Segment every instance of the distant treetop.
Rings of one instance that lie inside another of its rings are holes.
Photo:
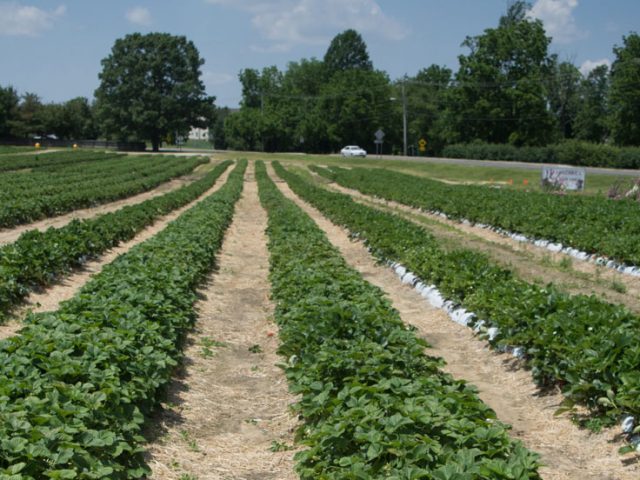
[[[324,57],[325,66],[330,74],[347,70],[365,70],[370,71],[374,69],[368,53],[366,44],[359,33],[352,29],[348,29],[333,38]]]

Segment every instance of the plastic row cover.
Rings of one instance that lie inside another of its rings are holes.
[[[445,299],[441,293],[435,285],[427,285],[416,275],[412,272],[408,271],[404,266],[396,262],[388,262],[389,265],[404,284],[410,285],[432,306],[446,311],[451,320],[462,326],[473,326],[475,333],[486,335],[489,341],[495,340],[499,334],[499,329],[494,326],[489,326],[485,320],[476,320],[476,314],[456,305],[452,301]],[[524,348],[515,346],[515,347],[508,346],[500,349],[503,351],[511,354],[518,358],[524,358],[525,354]]]
[[[402,264],[395,262],[387,262],[404,284],[408,284],[415,288],[426,301],[435,308],[442,309],[446,311],[451,320],[463,326],[468,326],[472,325],[475,332],[486,336],[490,342],[497,338],[499,334],[499,329],[494,326],[486,326],[489,324],[484,320],[476,320],[476,315],[461,307],[456,307],[453,302],[444,298],[436,286],[423,283],[418,276],[407,270]],[[628,440],[640,453],[640,435],[632,433],[635,427],[635,418],[632,416],[628,416],[623,419],[621,426],[622,433],[627,435]],[[522,359],[525,357],[525,348],[518,346],[507,346],[499,349],[501,352],[510,353],[515,357]]]
[[[466,219],[463,219],[458,221],[463,224],[493,231],[500,234],[522,243],[531,243],[538,247],[543,248],[555,253],[563,253],[582,261],[587,261],[616,270],[621,273],[637,277],[640,277],[640,267],[631,265],[621,264],[608,258],[584,252],[571,247],[566,247],[560,243],[556,243],[543,239],[532,239],[524,235],[508,231],[501,228],[481,223],[474,223]],[[444,213],[439,211],[429,211],[427,212],[446,219],[454,220]]]

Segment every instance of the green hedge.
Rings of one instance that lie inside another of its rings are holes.
[[[443,149],[442,156],[448,158],[460,158],[484,160],[521,161],[521,162],[538,163],[565,164],[580,166],[634,169],[640,168],[640,147],[620,147],[577,141],[566,141],[558,144],[541,147],[517,147],[506,144],[493,144],[481,143],[448,145]]]

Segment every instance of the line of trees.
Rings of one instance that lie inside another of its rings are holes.
[[[334,37],[322,61],[314,58],[291,62],[283,72],[273,66],[261,70],[245,69],[238,74],[242,87],[241,109],[214,128],[214,135],[231,148],[252,150],[330,152],[352,142],[373,150],[374,132],[380,127],[386,132],[385,151],[400,152],[402,148],[402,119],[404,102],[408,120],[408,142],[414,146],[420,138],[426,138],[428,153],[437,154],[448,144],[482,142],[523,146],[542,146],[570,139],[621,145],[640,145],[640,38],[635,32],[625,36],[621,45],[613,49],[615,60],[610,68],[601,65],[584,76],[576,66],[549,53],[550,38],[546,35],[542,21],[528,17],[529,4],[521,1],[512,3],[495,28],[486,29],[481,35],[466,38],[462,44],[469,52],[459,56],[458,72],[442,66],[432,65],[421,70],[414,76],[391,81],[386,73],[373,67],[364,42],[357,32],[348,30]]]
[[[0,86],[0,139],[11,140],[46,136],[53,135],[61,139],[94,139],[99,135],[99,130],[95,115],[95,106],[85,97],[78,97],[62,103],[43,103],[37,94],[28,92],[21,95],[11,86],[5,87]]]
[[[487,28],[481,35],[466,38],[461,45],[468,51],[459,56],[459,71],[431,64],[411,77],[391,80],[386,72],[375,69],[361,35],[349,29],[333,38],[322,60],[311,58],[289,63],[284,72],[273,66],[259,70],[248,68],[238,73],[243,93],[238,111],[214,107],[214,97],[207,96],[201,77],[202,60],[194,44],[186,38],[165,33],[131,34],[117,40],[108,56],[103,60],[95,102],[81,97],[62,103],[43,104],[35,93],[20,94],[12,87],[0,87],[0,139],[53,135],[63,139],[102,138],[121,141],[149,141],[156,150],[162,142],[186,135],[191,127],[209,127],[216,147],[243,150],[331,152],[354,143],[373,151],[374,132],[381,128],[385,133],[384,152],[402,152],[403,142],[403,118],[406,113],[408,144],[414,145],[424,137],[429,154],[439,154],[447,145],[483,142],[516,146],[543,146],[571,139],[624,146],[640,146],[640,35],[630,32],[613,51],[615,59],[610,69],[601,65],[584,76],[576,66],[549,53],[550,40],[541,21],[528,16],[530,5],[523,1],[513,2],[494,28]]]

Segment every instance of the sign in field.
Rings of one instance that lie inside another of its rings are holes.
[[[578,191],[584,190],[586,170],[582,168],[543,167],[541,181],[543,187],[550,187],[556,189]]]

